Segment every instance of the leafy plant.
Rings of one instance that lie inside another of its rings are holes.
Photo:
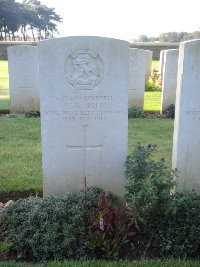
[[[19,113],[13,113],[7,114],[7,117],[12,118],[33,118],[40,117],[40,112],[36,111],[29,111],[31,112]]]
[[[0,242],[0,253],[5,253],[9,251],[12,245],[12,243],[7,241],[2,241],[4,242]]]
[[[181,257],[199,257],[200,249],[200,197],[193,192],[184,192],[180,194],[176,194],[171,196],[170,208],[166,209],[162,216],[155,211],[150,214],[146,228],[147,233],[153,237],[153,245],[160,250],[162,254],[166,256]]]
[[[89,188],[87,192],[87,210],[85,210],[85,194],[83,191],[75,193],[70,193],[62,197],[54,196],[48,196],[43,198],[35,197],[37,198],[32,197],[25,199],[20,199],[4,210],[0,218],[1,239],[12,243],[11,249],[18,259],[45,260],[72,258],[79,258],[86,255],[86,243],[88,239],[89,226],[86,222],[85,217],[85,211],[87,211],[87,217],[91,213],[92,214],[98,207],[98,197],[104,191],[97,188]]]
[[[162,82],[161,77],[157,70],[154,69],[151,74],[151,75],[148,76],[146,80],[145,87],[145,91],[148,92],[157,91],[161,91],[162,87]]]
[[[110,194],[106,193],[101,193],[99,197],[98,208],[89,214],[87,225],[88,224],[89,229],[88,234],[88,238],[86,247],[89,252],[93,257],[107,259],[118,259],[119,257],[120,248],[127,242],[127,237],[128,227],[127,222],[125,216],[122,211],[119,207],[122,206],[117,198]]]
[[[134,106],[133,106],[129,108],[128,111],[128,118],[143,118],[145,117],[145,113],[144,112],[141,108]]]
[[[175,117],[175,106],[176,105],[172,104],[168,106],[167,107],[164,112],[166,114],[167,118],[169,118],[174,119]]]
[[[128,156],[125,164],[126,168],[126,177],[127,181],[126,190],[124,196],[131,211],[133,219],[136,225],[139,223],[143,223],[147,217],[148,213],[153,210],[162,213],[164,209],[165,209],[170,198],[170,190],[174,187],[175,183],[173,178],[174,174],[170,172],[165,164],[164,158],[156,161],[153,156],[154,153],[157,147],[156,145],[150,144],[146,147],[139,144],[138,145],[130,156]]]

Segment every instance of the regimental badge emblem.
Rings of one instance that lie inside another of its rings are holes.
[[[66,61],[65,70],[67,81],[69,83],[75,88],[79,90],[90,90],[95,88],[102,81],[103,77],[103,64],[102,60],[98,54],[96,52],[89,50],[85,49],[87,50],[79,50],[75,51],[67,57]]]

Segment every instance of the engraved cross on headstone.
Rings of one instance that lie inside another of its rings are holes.
[[[82,125],[83,129],[83,145],[66,145],[66,147],[70,150],[83,150],[83,169],[84,167],[83,171],[84,177],[87,177],[87,150],[97,149],[101,149],[103,146],[103,141],[101,144],[89,145],[87,143],[87,126],[89,125]]]

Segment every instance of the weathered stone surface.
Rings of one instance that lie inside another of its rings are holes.
[[[150,75],[151,75],[152,65],[152,58],[153,52],[149,50],[145,50],[146,52],[146,63],[145,67],[146,65],[145,72],[145,79],[147,80]]]
[[[163,73],[163,68],[164,60],[165,52],[168,50],[164,50],[160,51],[159,68],[159,74],[161,75],[161,79],[162,79]]]
[[[145,50],[131,48],[129,54],[129,82],[130,80],[128,99],[128,107],[130,107],[135,106],[143,109],[144,103],[145,80],[146,59],[147,55]]]
[[[37,54],[38,50],[37,47],[29,45],[18,45],[16,46],[8,47],[8,59],[9,79],[9,83],[11,104],[10,108],[11,112],[19,112],[39,111],[39,99],[38,76],[38,63]]]
[[[84,188],[84,177],[87,177],[87,182],[88,186],[97,186],[109,191],[119,194],[124,190],[124,163],[127,155],[128,97],[128,93],[129,79],[128,75],[129,67],[129,43],[124,41],[114,39],[97,37],[68,37],[40,42],[38,47],[39,51],[41,104],[42,157],[42,164],[44,179],[44,195],[55,194],[59,195],[73,191],[77,191]]]
[[[178,169],[177,186],[177,191],[181,191],[187,189],[192,189],[199,193],[200,193],[200,159],[199,155],[200,147],[200,75],[200,40],[181,42],[180,47],[178,69],[178,76],[176,98],[176,108],[173,143],[173,154],[172,167]]]
[[[178,61],[179,51],[178,49],[174,49],[172,50],[166,50],[164,54],[163,72],[162,87],[161,107],[161,113],[163,113],[165,111],[166,107],[172,104],[175,104],[176,92],[177,81]]]

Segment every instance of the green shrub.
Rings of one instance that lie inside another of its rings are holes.
[[[172,104],[168,106],[167,107],[164,112],[166,114],[167,118],[169,118],[174,119],[175,117],[175,106],[176,105]]]
[[[40,117],[40,112],[36,111],[29,111],[31,112],[19,113],[11,113],[7,114],[7,117],[12,118],[33,118]]]
[[[150,144],[146,147],[138,145],[135,149],[132,154],[128,156],[125,164],[126,166],[126,180],[127,178],[126,190],[124,196],[126,201],[128,205],[132,211],[132,216],[135,222],[143,222],[146,218],[148,213],[152,210],[160,211],[161,214],[166,207],[170,198],[170,191],[174,186],[173,174],[168,169],[163,159],[159,160],[154,160],[154,153],[157,146]]]
[[[45,197],[44,199],[31,197],[26,199],[21,199],[16,202],[5,210],[1,218],[0,227],[3,229],[2,225],[7,225],[6,230],[4,228],[4,236],[10,240],[13,244],[12,249],[17,255],[17,258],[39,260],[73,258],[78,258],[84,254],[85,244],[85,238],[84,205],[84,195],[83,191],[78,193],[71,193],[65,196],[60,197],[52,196]],[[90,189],[88,193],[87,205],[91,211],[97,208],[97,201],[100,190],[96,189]]]
[[[148,92],[157,91],[161,91],[162,87],[162,83],[160,73],[159,75],[158,70],[153,70],[152,74],[147,77],[145,84],[145,91]]]
[[[126,201],[132,215],[132,219],[137,227],[137,230],[141,231],[151,240],[151,244],[157,251],[159,256],[188,257],[199,257],[200,253],[200,197],[193,192],[186,192],[173,194],[169,191],[174,187],[175,183],[173,177],[175,174],[174,172],[170,173],[163,160],[156,161],[153,156],[156,146],[154,145],[149,145],[145,147],[138,145],[133,153],[127,157],[126,166],[126,172],[127,182],[125,196]]]
[[[148,234],[152,236],[153,240],[153,245],[162,252],[162,254],[166,256],[181,257],[199,257],[200,249],[200,197],[193,192],[185,192],[181,194],[176,194],[171,196],[171,205],[169,209],[166,209],[162,216],[155,211],[150,216],[148,219],[148,223],[146,226],[146,230]]]
[[[85,194],[83,191],[76,193],[70,193],[62,197],[54,196],[49,196],[42,198],[36,197],[32,197],[25,199],[20,199],[3,211],[3,215],[0,218],[0,228],[2,231],[1,239],[8,240],[11,245],[11,249],[18,259],[33,260],[47,260],[71,258],[77,258],[86,257],[110,259],[118,258],[119,250],[125,241],[126,237],[127,229],[124,218],[120,209],[121,204],[116,196],[110,194],[105,205],[98,200],[105,194],[102,189],[94,188],[89,188]],[[99,221],[103,221],[104,229],[100,229]]]
[[[2,241],[4,242],[0,242],[0,254],[3,253],[5,253],[9,251],[12,245],[12,243],[7,241]]]
[[[145,116],[144,112],[141,108],[134,106],[133,106],[129,108],[128,111],[128,118],[144,118]]]
[[[26,112],[25,115],[26,118],[31,118],[34,117],[32,118],[40,117],[40,112],[38,111],[29,111],[31,112]]]

